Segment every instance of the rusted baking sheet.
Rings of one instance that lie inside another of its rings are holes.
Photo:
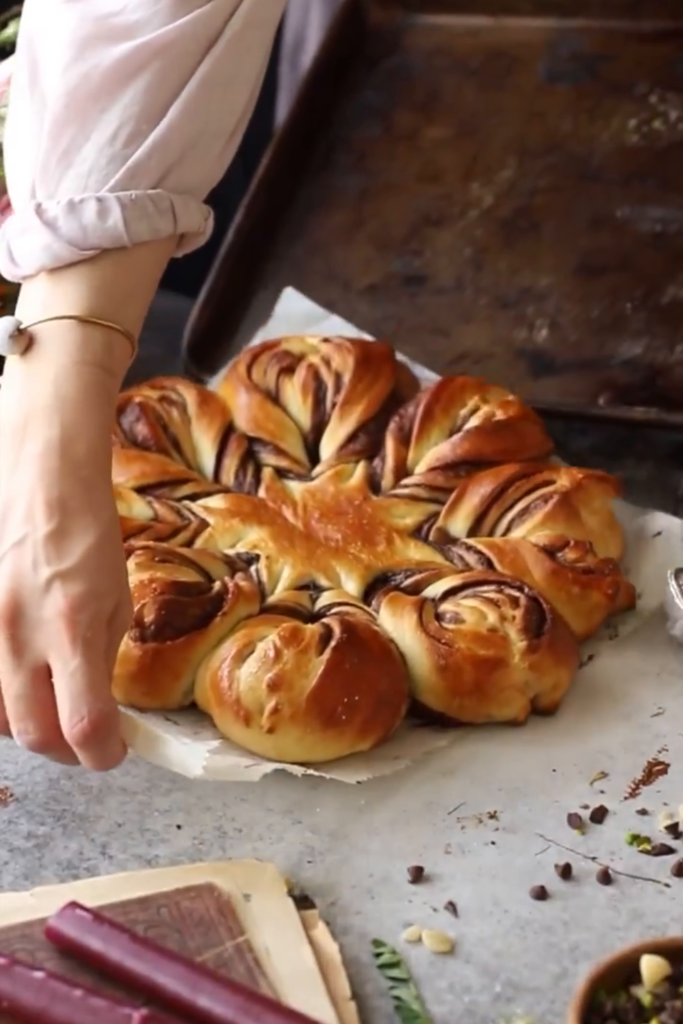
[[[368,24],[353,2],[346,7],[294,115],[275,144],[229,238],[190,325],[186,352],[190,369],[203,376],[215,371],[267,312],[283,286],[292,285],[441,373],[472,372],[512,387],[544,411],[683,426],[683,26],[604,23],[589,27],[506,19],[474,25],[470,18],[400,14]]]
[[[594,21],[636,20],[640,22],[664,19],[676,20],[681,18],[680,0],[602,0],[426,0],[372,0],[373,6],[379,10],[402,11],[422,15],[426,9],[432,14],[500,17],[512,15],[533,18],[589,19]]]

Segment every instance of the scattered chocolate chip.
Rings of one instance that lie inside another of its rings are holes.
[[[590,804],[585,803],[581,803],[583,804],[580,804],[580,809],[583,810],[590,810]]]
[[[444,906],[444,910],[454,917],[458,919],[459,915],[457,906],[454,901],[448,900]]]
[[[596,881],[603,886],[610,886],[613,882],[613,876],[609,867],[605,866],[601,866],[596,874]]]
[[[683,835],[681,828],[680,822],[675,821],[664,826],[664,830],[669,836],[675,840],[680,840]]]
[[[409,884],[418,884],[424,879],[425,871],[424,867],[421,865],[410,865],[407,870]]]
[[[609,809],[604,805],[598,805],[592,809],[589,815],[589,821],[593,824],[600,825],[604,823],[609,813]]]
[[[647,808],[641,807],[636,810],[635,813],[640,816],[647,816],[651,813],[650,812]]]
[[[567,862],[555,864],[554,869],[557,876],[564,881],[567,881],[571,879],[573,874],[573,869],[571,863]]]
[[[671,875],[676,878],[683,878],[683,859],[678,859],[672,864],[670,871]]]
[[[675,854],[677,850],[667,843],[653,843],[648,852],[650,856],[656,857],[669,856]]]
[[[577,812],[569,812],[566,819],[569,827],[576,832],[583,832],[585,827],[583,817]]]
[[[534,885],[529,891],[529,895],[533,901],[546,901],[549,897],[548,891],[544,885]]]

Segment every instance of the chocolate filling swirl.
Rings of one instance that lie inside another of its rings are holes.
[[[161,644],[173,642],[189,634],[207,628],[223,609],[226,598],[226,585],[224,581],[212,582],[210,586],[200,581],[173,581],[158,586],[158,592],[151,595],[136,608],[132,627],[129,634],[132,641],[141,644]]]
[[[533,640],[541,639],[550,628],[550,619],[547,607],[541,596],[524,582],[511,578],[472,580],[467,580],[457,583],[457,577],[455,583],[440,595],[439,602],[453,600],[458,601],[472,599],[485,601],[504,612],[505,606],[521,613],[521,629],[526,637]]]

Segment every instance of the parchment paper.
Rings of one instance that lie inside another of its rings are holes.
[[[313,769],[274,763],[247,754],[221,738],[205,716],[195,711],[159,714],[123,710],[124,735],[132,751],[148,761],[188,777],[229,781],[255,781],[278,769],[297,775],[314,775],[356,784],[395,772],[438,748],[459,742],[465,730],[450,731],[406,725],[391,741],[369,754],[354,756]],[[599,635],[583,647],[585,664],[577,684],[584,688],[603,687],[624,678],[624,663],[618,643],[654,616],[662,616],[668,569],[683,563],[683,520],[658,512],[643,510],[624,502],[618,502],[618,514],[626,533],[627,550],[624,565],[627,574],[637,587],[639,598],[637,610],[610,622]],[[293,289],[284,290],[270,318],[250,343],[294,334],[370,336],[321,307]],[[671,651],[661,643],[654,646],[649,641],[647,653],[648,675],[664,680],[671,671]],[[419,378],[429,384],[437,375],[405,358]],[[643,673],[635,658],[628,657],[634,673]]]
[[[338,946],[316,910],[299,914],[288,894],[285,880],[273,865],[254,861],[229,861],[120,874],[41,888],[26,892],[0,894],[0,927],[49,916],[72,899],[93,907],[201,883],[213,883],[228,892],[262,965],[281,1001],[323,1024],[358,1024],[358,1016]]]

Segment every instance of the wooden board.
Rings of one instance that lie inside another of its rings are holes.
[[[274,992],[250,942],[229,896],[214,884],[200,884],[114,903],[101,908],[109,917],[134,931],[194,960],[199,961],[221,974],[272,997]],[[8,926],[0,930],[0,951],[52,971],[66,978],[107,995],[117,996],[134,1005],[147,1005],[132,992],[104,979],[96,973],[54,949],[43,936],[44,920],[35,920]],[[12,1019],[0,1011],[0,1024],[13,1024]]]

